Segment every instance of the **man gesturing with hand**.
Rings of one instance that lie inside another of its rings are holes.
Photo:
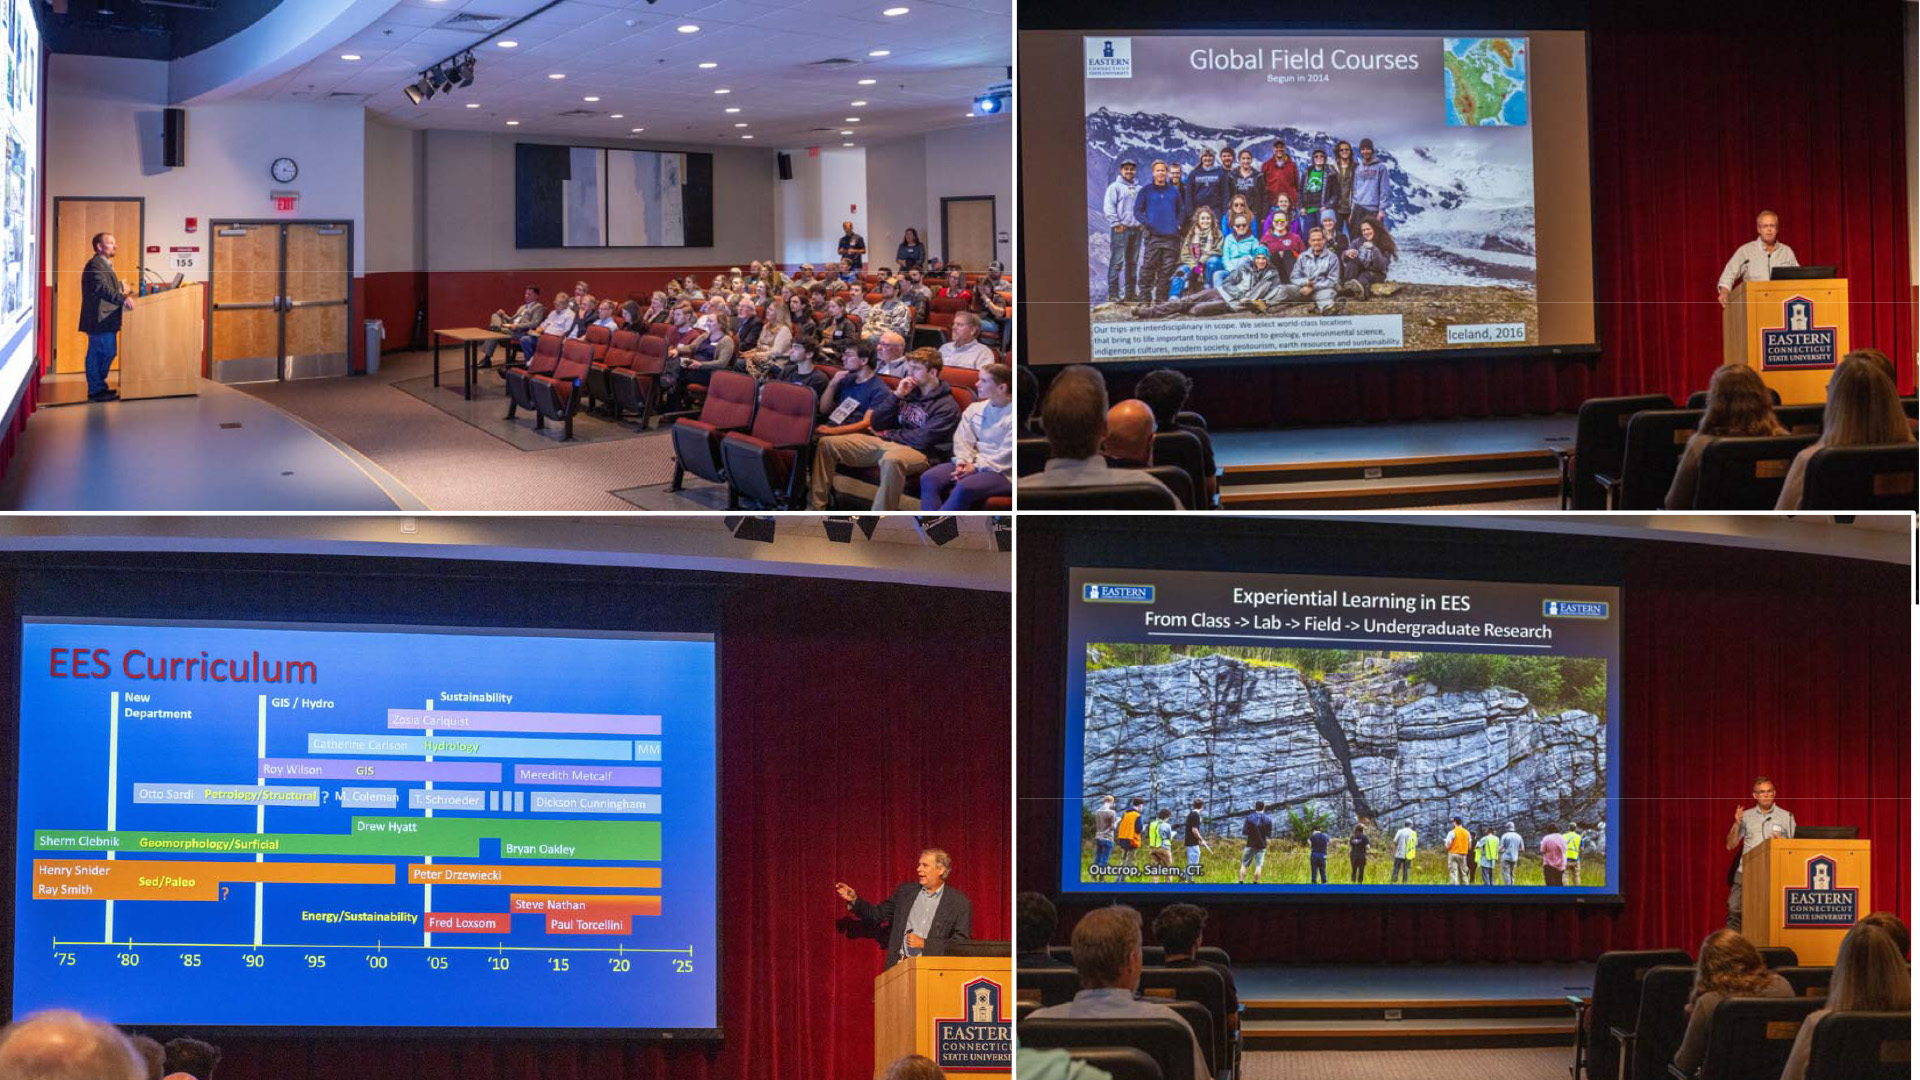
[[[916,881],[899,885],[890,898],[876,905],[860,898],[850,885],[836,882],[836,892],[856,918],[873,926],[888,926],[886,967],[910,956],[946,954],[948,944],[971,939],[971,906],[968,898],[945,883],[951,869],[951,858],[942,849],[930,848],[921,852],[916,869]]]
[[[1741,857],[1769,838],[1793,838],[1795,831],[1795,820],[1790,812],[1776,805],[1776,787],[1768,777],[1760,776],[1753,781],[1751,792],[1757,803],[1751,807],[1736,807],[1733,824],[1725,838],[1726,849],[1732,851],[1739,848]],[[1736,863],[1729,893],[1727,926],[1737,931],[1741,929],[1743,876],[1740,864]]]

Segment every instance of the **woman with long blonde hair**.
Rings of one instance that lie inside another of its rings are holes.
[[[1667,510],[1693,510],[1702,456],[1707,446],[1720,437],[1778,436],[1787,433],[1774,416],[1771,395],[1758,373],[1744,364],[1725,364],[1715,371],[1709,384],[1707,405],[1695,434],[1689,438],[1664,503]]]
[[[1911,443],[1916,441],[1893,380],[1891,364],[1875,350],[1857,350],[1845,356],[1830,377],[1820,439],[1797,455],[1791,466],[1775,509],[1779,511],[1798,511],[1803,496],[1806,466],[1814,454],[1823,448]]]
[[[1721,1001],[1733,997],[1793,997],[1793,989],[1784,978],[1769,970],[1755,947],[1737,931],[1722,928],[1708,935],[1700,947],[1695,979],[1688,1003],[1689,1021],[1684,1039],[1673,1063],[1690,1076],[1696,1072],[1703,1058],[1710,1038],[1712,1012]]]
[[[1879,923],[1863,920],[1852,927],[1842,941],[1833,968],[1825,1007],[1810,1014],[1803,1022],[1780,1080],[1804,1080],[1816,1024],[1829,1013],[1868,1012],[1908,1013],[1910,1009],[1910,967],[1892,937]]]

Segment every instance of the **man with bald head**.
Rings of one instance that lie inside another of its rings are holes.
[[[1146,469],[1151,465],[1151,449],[1155,426],[1153,411],[1145,403],[1137,399],[1128,399],[1115,404],[1109,411],[1107,417],[1107,431],[1102,444],[1102,451],[1110,468]]]
[[[1729,302],[1732,287],[1743,281],[1767,281],[1773,268],[1798,266],[1797,257],[1790,247],[1778,241],[1780,222],[1778,213],[1765,209],[1757,215],[1755,222],[1757,237],[1738,248],[1725,267],[1717,285],[1718,299],[1723,308]]]
[[[1155,476],[1136,469],[1113,469],[1101,452],[1109,436],[1109,407],[1104,375],[1089,365],[1074,365],[1055,375],[1041,406],[1050,452],[1044,471],[1019,478],[1019,489],[1094,486],[1113,484],[1144,484],[1167,489]],[[1170,508],[1177,508],[1177,499],[1169,489]]]
[[[144,1080],[145,1070],[125,1037],[110,1025],[89,1020],[74,1011],[50,1010],[32,1015],[8,1027],[0,1036],[0,1080]]]

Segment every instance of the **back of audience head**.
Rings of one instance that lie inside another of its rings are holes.
[[[1166,906],[1156,917],[1153,924],[1154,936],[1169,958],[1193,956],[1201,941],[1208,914],[1203,908],[1193,904],[1177,903]]]
[[[1039,405],[1040,392],[1038,380],[1029,366],[1022,365],[1017,370],[1017,385],[1018,425],[1017,436],[1024,437],[1030,433],[1031,420]]]
[[[145,1035],[133,1035],[128,1037],[129,1042],[136,1054],[144,1063],[147,1080],[160,1080],[164,1077],[165,1049],[157,1040]]]
[[[1173,369],[1163,368],[1148,372],[1135,386],[1135,396],[1146,403],[1153,412],[1158,429],[1165,430],[1174,426],[1176,416],[1186,405],[1191,393],[1192,379],[1184,373]]]
[[[1698,430],[1701,435],[1751,437],[1783,434],[1784,430],[1774,416],[1770,392],[1757,372],[1747,365],[1729,363],[1717,369],[1710,380],[1706,405]]]
[[[1062,371],[1054,377],[1041,408],[1051,457],[1081,460],[1090,459],[1097,455],[1106,432],[1108,401],[1104,377],[1090,365],[1075,365]]]
[[[1908,928],[1898,917],[1890,912],[1881,911],[1871,913],[1861,918],[1859,922],[1877,926],[1889,935],[1902,956],[1908,956],[1910,952],[1910,940]]]
[[[1036,953],[1046,950],[1057,927],[1058,915],[1056,907],[1045,895],[1035,892],[1023,892],[1016,897],[1016,948],[1019,953]]]
[[[1699,950],[1692,996],[1696,998],[1704,993],[1716,991],[1725,996],[1743,996],[1757,994],[1768,985],[1772,977],[1763,958],[1749,940],[1733,929],[1721,928],[1710,933],[1703,941]]]
[[[222,1055],[218,1048],[200,1040],[189,1038],[177,1038],[165,1043],[167,1073],[186,1073],[199,1080],[211,1080]]]
[[[1909,966],[1892,937],[1881,925],[1862,921],[1854,925],[1842,940],[1833,968],[1826,1005],[1829,1010],[1836,1012],[1907,1012],[1910,1006]]]
[[[146,1066],[127,1039],[109,1024],[88,1019],[73,1011],[49,1010],[27,1016],[0,1032],[0,1078],[7,1080],[140,1080],[147,1075]]]
[[[1882,355],[1868,355],[1865,350],[1849,353],[1835,369],[1829,383],[1820,446],[1835,447],[1913,442],[1914,437],[1889,370],[1891,365]]]
[[[1145,403],[1137,399],[1127,399],[1113,405],[1107,415],[1107,430],[1103,442],[1103,451],[1107,457],[1133,462],[1146,462],[1151,460],[1154,431],[1154,418],[1152,412]]]
[[[1115,988],[1136,989],[1140,974],[1142,941],[1140,912],[1130,906],[1114,905],[1089,911],[1075,925],[1072,935],[1073,962],[1085,989]]]
[[[934,1061],[924,1056],[916,1054],[900,1058],[889,1064],[876,1080],[945,1080],[946,1074]]]

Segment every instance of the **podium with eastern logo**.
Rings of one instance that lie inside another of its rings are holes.
[[[876,977],[874,988],[875,1073],[902,1056],[920,1053],[936,1062],[945,1072],[999,1080],[1012,1080],[1012,963],[1009,957],[946,957],[924,956],[903,960]]]
[[[1843,937],[1860,916],[1871,911],[1871,841],[1861,840],[1825,840],[1772,838],[1761,843],[1743,856],[1742,933],[1757,946],[1785,946],[1793,949],[1801,965],[1832,965]]]
[[[1782,404],[1823,404],[1828,378],[1840,358],[1850,351],[1847,280],[1827,279],[1740,282],[1733,289],[1723,312],[1723,362],[1752,366],[1768,386],[1780,394]]]

